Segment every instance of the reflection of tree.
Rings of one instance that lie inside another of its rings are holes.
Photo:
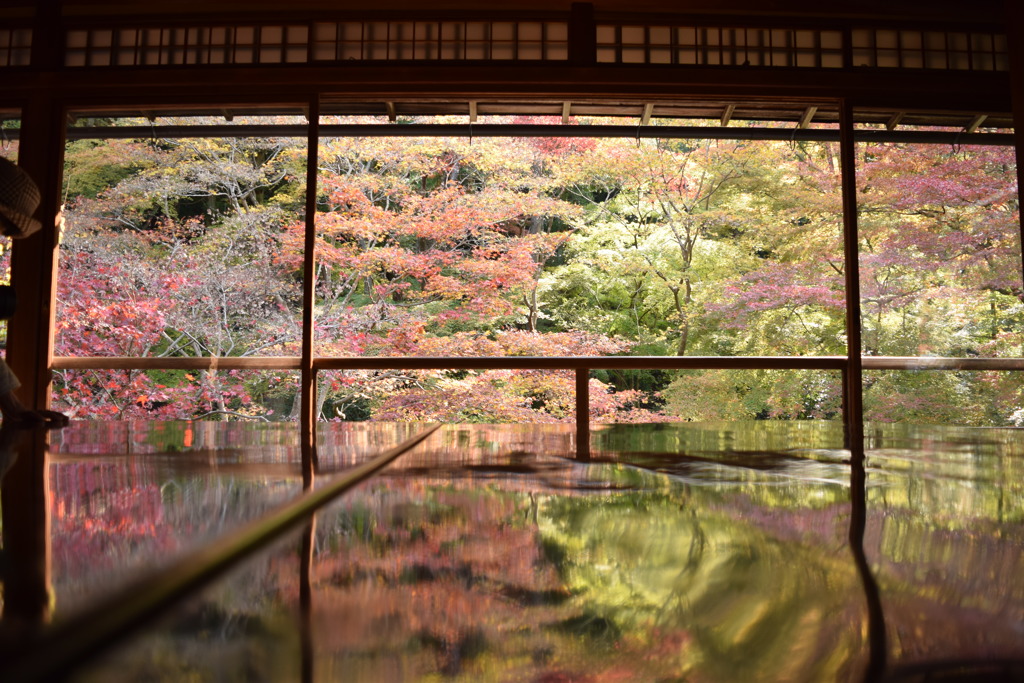
[[[1020,521],[1000,525],[989,519],[967,518],[955,522],[931,518],[927,509],[885,507],[885,514],[869,515],[864,544],[874,566],[883,597],[891,654],[897,664],[957,658],[999,659],[1019,657],[1020,647],[1019,623],[1024,622],[1024,586],[1020,579],[1020,568],[1024,563],[1024,551],[1019,541],[1024,532]],[[952,481],[945,480],[946,487],[956,490]]]
[[[537,623],[553,620],[567,597],[551,567],[544,564],[528,515],[530,505],[528,496],[493,491],[481,497],[473,488],[405,478],[365,487],[319,520],[318,533],[322,533],[315,570],[314,619],[318,647],[334,654],[327,669],[358,666],[367,681],[389,670],[391,653],[404,650],[405,678],[415,679],[433,672],[448,675],[486,671],[505,662],[545,660],[548,643]]]
[[[365,487],[320,521],[315,598],[319,647],[335,654],[331,666],[388,666],[379,651],[402,652],[407,672],[485,675],[492,671],[582,676],[616,669],[638,681],[699,671],[715,680],[734,680],[761,670],[798,678],[848,678],[860,644],[859,630],[847,626],[858,621],[860,606],[853,568],[820,549],[841,541],[841,524],[836,524],[835,507],[812,511],[804,533],[789,531],[804,514],[797,499],[786,517],[753,502],[728,516],[729,500],[721,491],[683,495],[664,478],[631,470],[579,468],[573,489],[638,488],[636,493],[581,495],[510,493],[506,489],[520,489],[520,477],[487,475],[488,488],[423,477],[422,462],[405,464],[420,475]],[[762,526],[783,532],[785,543],[757,529]],[[534,663],[526,669],[515,669],[526,656]],[[465,461],[452,473],[465,478]],[[727,662],[719,672],[709,661]]]
[[[286,353],[298,334],[299,283],[273,266],[280,249],[281,226],[302,203],[294,194],[292,168],[301,168],[300,154],[288,139],[212,138],[194,140],[122,141],[71,144],[68,151],[68,184],[79,194],[68,202],[66,229],[62,237],[55,350],[60,355],[145,356],[248,356]],[[275,412],[251,399],[262,382],[230,372],[64,371],[57,373],[56,398],[60,407],[74,416],[107,419],[150,418],[177,419],[205,416],[264,417]]]
[[[54,588],[62,611],[99,592],[113,588],[116,582],[172,560],[175,556],[263,514],[298,488],[298,482],[276,481],[263,477],[248,479],[195,473],[198,463],[193,461],[190,473],[172,471],[174,466],[133,463],[130,467],[116,461],[96,462],[57,462],[51,465],[51,505]],[[200,462],[205,469],[211,465],[210,452]]]
[[[850,676],[849,668],[861,646],[860,630],[850,626],[860,620],[853,569],[842,558],[823,555],[819,546],[805,546],[793,539],[783,543],[758,530],[758,517],[772,517],[770,510],[755,508],[752,523],[711,512],[695,490],[686,497],[646,493],[626,493],[607,498],[550,498],[540,510],[541,530],[546,543],[558,547],[560,574],[578,605],[595,619],[605,619],[624,631],[653,629],[688,633],[687,644],[675,655],[690,667],[700,663],[700,672],[712,680],[841,680]]]

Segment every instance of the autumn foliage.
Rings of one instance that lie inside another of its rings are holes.
[[[321,139],[316,203],[315,350],[319,356],[782,355],[845,355],[845,288],[837,146],[827,143],[691,140],[398,138]],[[305,234],[304,140],[211,138],[203,139],[73,142],[67,152],[68,225],[61,247],[56,354],[142,357],[299,355]],[[1019,357],[1024,346],[1018,203],[1012,148],[861,143],[857,149],[864,354]],[[573,375],[558,371],[406,372],[394,371],[320,372],[317,408],[322,419],[557,422],[574,419]],[[633,372],[594,372],[591,384],[591,420],[602,421],[838,417],[838,375],[795,372]],[[80,418],[287,419],[298,411],[295,372],[61,372],[54,383],[57,406]],[[876,420],[962,420],[978,424],[1019,424],[1023,385],[1012,373],[888,373],[865,376],[867,416]]]

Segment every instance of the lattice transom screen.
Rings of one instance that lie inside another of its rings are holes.
[[[597,60],[601,63],[639,64],[668,64],[706,66],[750,66],[831,68],[852,67],[994,71],[1008,71],[1007,37],[1000,33],[866,28],[852,30],[849,35],[851,64],[844,64],[845,34],[840,30],[648,25],[599,25],[597,29]]]
[[[0,33],[0,67],[21,66],[26,66],[30,64],[32,41],[32,30],[28,28],[1,28]]]
[[[405,22],[362,21],[314,24],[313,60],[317,61],[380,60],[563,60],[568,59],[568,25],[564,22],[478,22],[471,21]]]
[[[841,31],[719,27],[599,25],[597,31],[597,58],[600,63],[670,64],[712,66],[772,66],[838,68],[843,66],[842,51],[842,35]]]
[[[70,30],[67,35],[66,66],[139,66],[170,65],[300,63],[308,61],[309,26],[305,25],[262,25],[248,26],[152,27],[79,30]]]
[[[862,29],[852,31],[853,66],[891,68],[967,70],[978,71],[1008,71],[1008,49],[1006,35],[993,33],[906,30]]]
[[[316,22],[310,25],[161,27],[72,30],[68,32],[65,64],[72,67],[91,66],[215,65],[357,61],[419,60],[566,60],[568,56],[568,25],[564,22],[509,22],[437,21],[415,22],[361,21],[357,22]]]
[[[67,32],[65,66],[73,67],[254,64],[369,61],[568,61],[570,25],[565,21],[380,21],[311,22],[302,24],[116,27],[72,29]],[[882,68],[1008,71],[1007,36],[993,32],[875,28],[833,29],[664,25],[598,24],[596,28],[596,61],[602,64],[824,68]],[[26,65],[31,47],[30,29],[1,29],[0,34],[0,66]]]

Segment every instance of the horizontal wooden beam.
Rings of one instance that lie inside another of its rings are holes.
[[[242,6],[235,0],[182,0],[172,3],[140,3],[129,0],[109,0],[105,2],[64,1],[61,23],[69,28],[153,26],[193,24],[212,25],[237,24],[241,19],[252,24],[308,23],[314,21],[354,20],[359,21],[573,21],[574,0],[509,0],[484,5],[474,0],[441,0],[427,4],[419,0],[386,0],[374,3],[300,2],[287,5],[269,0],[251,0]],[[878,23],[880,27],[921,21],[947,30],[995,32],[1005,31],[1005,17],[1000,11],[1002,3],[979,3],[965,12],[962,0],[923,0],[896,2],[838,0],[827,4],[817,0],[773,0],[688,0],[685,4],[674,0],[603,0],[589,13],[599,21],[629,19],[639,25],[670,21],[677,23],[697,17],[708,26],[744,26],[785,29],[813,25],[828,29],[849,21]],[[2,4],[14,25],[31,25],[33,0],[8,1]]]
[[[568,357],[529,357],[513,356],[469,358],[464,357],[362,358],[323,358],[314,360],[314,368],[318,370],[343,369],[632,369],[744,369],[839,370],[846,368],[846,356],[683,356],[590,356]],[[896,357],[866,356],[862,358],[862,368],[874,370],[933,370],[1024,371],[1024,358],[982,358]]]
[[[467,369],[749,369],[842,370],[848,359],[844,356],[564,356],[538,357],[523,356],[453,357],[375,357],[319,357],[312,362],[315,370],[369,370],[392,369],[448,370]],[[114,357],[54,357],[51,368],[57,370],[129,370],[299,370],[300,357],[142,358]],[[925,370],[1024,371],[1024,358],[968,358],[864,356],[861,363],[865,370]]]
[[[482,124],[478,125],[460,124],[329,124],[318,127],[322,137],[561,137],[761,140],[834,142],[839,140],[839,129],[819,128],[798,129],[701,126],[667,126],[639,127],[620,125]],[[274,137],[306,138],[307,126],[301,124],[281,125],[232,125],[85,127],[67,128],[67,140],[98,139],[164,139],[187,138]],[[853,134],[858,142],[891,142],[925,144],[951,144],[994,146],[1011,146],[1015,143],[1013,134],[901,130],[858,130]],[[6,131],[10,139],[18,139],[17,128]]]
[[[906,371],[929,370],[1011,371],[1024,371],[1024,358],[961,358],[939,357],[896,357],[866,356],[862,359],[862,367],[866,370],[902,370]]]
[[[165,106],[169,103],[206,101],[226,107],[237,101],[265,102],[307,101],[313,92],[328,100],[337,96],[396,103],[416,95],[459,102],[497,98],[506,101],[529,97],[548,97],[575,102],[595,98],[623,98],[655,103],[687,97],[715,97],[728,103],[750,98],[798,98],[810,105],[841,97],[853,98],[858,107],[880,107],[901,111],[959,110],[968,115],[979,112],[1004,113],[1012,110],[1008,72],[947,71],[840,69],[789,69],[699,66],[671,68],[608,64],[581,67],[565,63],[426,64],[367,62],[363,63],[282,65],[176,66],[145,68],[67,68],[51,72],[31,69],[5,69],[2,99],[16,104],[28,94],[42,89],[59,93],[71,108],[112,105],[114,97],[140,108]]]
[[[163,358],[103,357],[53,357],[51,368],[57,370],[91,370],[102,369],[127,370],[299,370],[301,366],[301,357],[185,357]]]
[[[841,356],[808,357],[804,356],[750,356],[746,357],[724,356],[602,356],[544,357],[509,356],[505,357],[379,357],[323,358],[315,359],[313,365],[315,370],[376,369],[414,369],[431,370],[464,369],[553,370],[606,369],[780,369],[839,370],[845,367],[847,357]]]

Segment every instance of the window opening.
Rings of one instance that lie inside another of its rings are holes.
[[[65,227],[60,249],[54,353],[58,356],[162,359],[208,359],[189,367],[183,361],[176,367],[94,369],[58,368],[54,384],[55,405],[75,417],[170,419],[216,417],[270,420],[294,418],[297,389],[296,358],[301,343],[302,269],[291,270],[292,263],[302,260],[302,243],[290,244],[285,227],[304,213],[305,141],[281,137],[219,137],[209,134],[199,137],[157,137],[69,141],[65,156]],[[176,126],[216,126],[216,119],[172,120]],[[143,125],[142,121],[116,120],[104,125]]]
[[[911,371],[917,359],[925,370],[933,357],[970,360],[1019,358],[1024,355],[1024,292],[1021,269],[1020,222],[1014,148],[1001,146],[939,145],[892,143],[861,143],[857,145],[862,329],[864,355],[906,357],[907,369],[878,370],[865,373],[865,413],[868,420],[937,422],[950,424],[999,425],[1020,424],[1024,419],[1017,409],[1024,394],[1024,383],[1019,372],[973,371],[963,367],[940,371]]]
[[[386,129],[403,131],[424,121],[416,118],[398,127],[324,116],[319,154],[315,366],[318,370],[317,412],[323,419],[573,420],[573,371],[540,362],[534,367],[510,361],[602,354],[669,356],[678,352],[683,321],[696,330],[684,349],[698,364],[647,370],[620,366],[590,372],[591,419],[656,421],[674,399],[678,420],[692,397],[685,388],[731,381],[734,400],[751,417],[836,417],[840,376],[796,368],[839,368],[839,358],[847,352],[842,327],[842,263],[816,253],[839,239],[838,162],[829,123],[812,123],[807,129],[760,126],[731,130],[732,140],[693,138],[699,133],[659,121],[642,129],[648,137],[617,137],[561,136],[524,137],[511,146],[508,130],[539,132],[547,119],[484,119],[459,131],[485,131],[478,137],[389,136]],[[710,164],[722,149],[743,162],[726,174],[735,186],[717,205],[711,193],[700,194],[702,205],[685,219],[706,232],[690,243],[666,223],[667,199],[655,195],[649,177],[641,190],[626,188],[612,168],[582,161],[599,149],[606,159],[649,152],[700,156],[698,181],[680,172],[674,200],[684,201],[687,182],[715,183]],[[858,124],[858,155],[872,145],[912,147],[915,139],[984,140],[992,144],[971,149],[977,158],[1002,155],[1005,132],[979,127],[973,132]],[[611,282],[637,272],[646,267],[668,312],[647,315],[659,324],[640,335],[640,307],[595,305],[618,294],[578,280],[602,268]],[[279,225],[282,250],[274,264],[298,274],[305,256],[287,245],[301,243],[304,219],[299,212]],[[638,267],[619,274],[605,272],[628,263],[612,225],[618,217],[620,229],[637,228],[663,238],[635,248]],[[873,350],[863,363],[867,370],[914,367],[894,350]],[[667,265],[690,274],[692,312],[675,306],[675,296],[685,291],[686,279],[669,282]],[[878,241],[870,219],[862,236],[862,264],[869,276]],[[674,245],[689,244],[691,260],[655,257]],[[410,356],[453,360],[452,367],[405,364]],[[989,268],[1012,268],[1013,256],[995,258],[997,248],[989,244]],[[376,126],[382,132],[359,140],[333,134]],[[772,136],[788,131],[790,141],[734,140],[747,134]],[[281,371],[297,367],[294,352],[275,356]],[[580,131],[601,130],[598,119],[573,119]],[[811,195],[820,205],[814,216],[789,214],[797,206],[806,214]],[[483,407],[458,404],[484,388]],[[767,356],[791,357],[789,364],[775,365],[758,359]],[[213,124],[239,136],[238,120]],[[630,310],[635,310],[633,338],[623,326]],[[648,199],[626,212],[629,194]],[[126,122],[156,130],[166,122]],[[645,222],[640,210],[645,206],[660,213]],[[991,181],[1014,176],[1002,174],[993,161]],[[1005,364],[986,368],[1006,380]],[[1020,223],[1011,209],[1003,227]],[[599,187],[585,197],[583,180]],[[1016,362],[1009,351],[992,359]],[[659,400],[640,397],[654,388]],[[865,312],[865,337],[873,332]],[[484,365],[464,362],[484,355]],[[870,214],[881,210],[862,199]],[[825,237],[806,232],[826,228]]]

